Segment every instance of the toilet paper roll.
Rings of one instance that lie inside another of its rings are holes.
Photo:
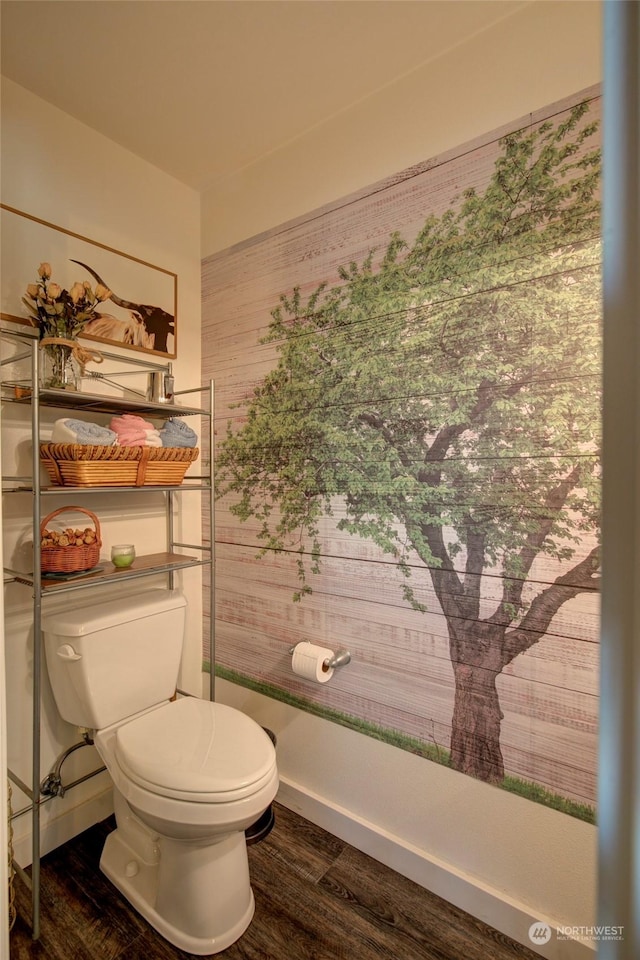
[[[318,683],[326,683],[334,675],[334,668],[325,666],[325,661],[334,657],[334,651],[308,642],[301,642],[294,648],[292,660],[293,672],[299,676]]]

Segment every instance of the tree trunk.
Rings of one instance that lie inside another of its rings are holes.
[[[504,765],[500,745],[500,727],[503,716],[496,687],[496,678],[499,672],[476,663],[454,661],[455,693],[451,742],[451,764],[454,769],[486,782],[500,782],[504,777]]]

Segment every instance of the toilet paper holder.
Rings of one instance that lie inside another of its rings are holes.
[[[325,666],[329,669],[334,668],[341,667],[348,664],[351,660],[351,655],[349,651],[345,649],[339,649],[331,658],[327,658],[324,662]],[[289,648],[288,654],[292,656],[297,645],[297,644]]]

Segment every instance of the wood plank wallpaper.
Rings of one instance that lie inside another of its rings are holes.
[[[465,772],[590,820],[594,814],[598,709],[600,408],[599,90],[591,89],[203,261],[203,377],[216,380],[216,666],[221,674]],[[302,640],[351,651],[353,661],[323,685],[293,675],[289,648]]]

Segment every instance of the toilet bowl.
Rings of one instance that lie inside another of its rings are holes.
[[[274,745],[268,734],[249,717],[225,705],[189,697],[167,700],[177,676],[175,645],[182,642],[184,599],[168,591],[151,591],[152,595],[123,602],[115,612],[112,604],[61,612],[42,619],[47,663],[57,708],[65,720],[94,729],[94,743],[113,780],[116,829],[107,838],[99,867],[146,920],[172,944],[194,955],[209,955],[226,949],[241,936],[251,921],[254,909],[244,831],[269,809],[279,787]],[[108,685],[119,671],[113,662],[121,659],[118,690]],[[160,673],[174,676],[168,686]]]
[[[116,812],[117,830],[108,837],[100,862],[100,868],[138,910],[169,942],[193,954],[206,955],[226,949],[244,932],[252,918],[255,906],[250,884],[244,830],[258,818],[274,799],[279,783],[271,739],[258,725],[237,710],[207,701],[185,698],[156,707],[95,734],[95,745],[113,779],[117,793]]]

